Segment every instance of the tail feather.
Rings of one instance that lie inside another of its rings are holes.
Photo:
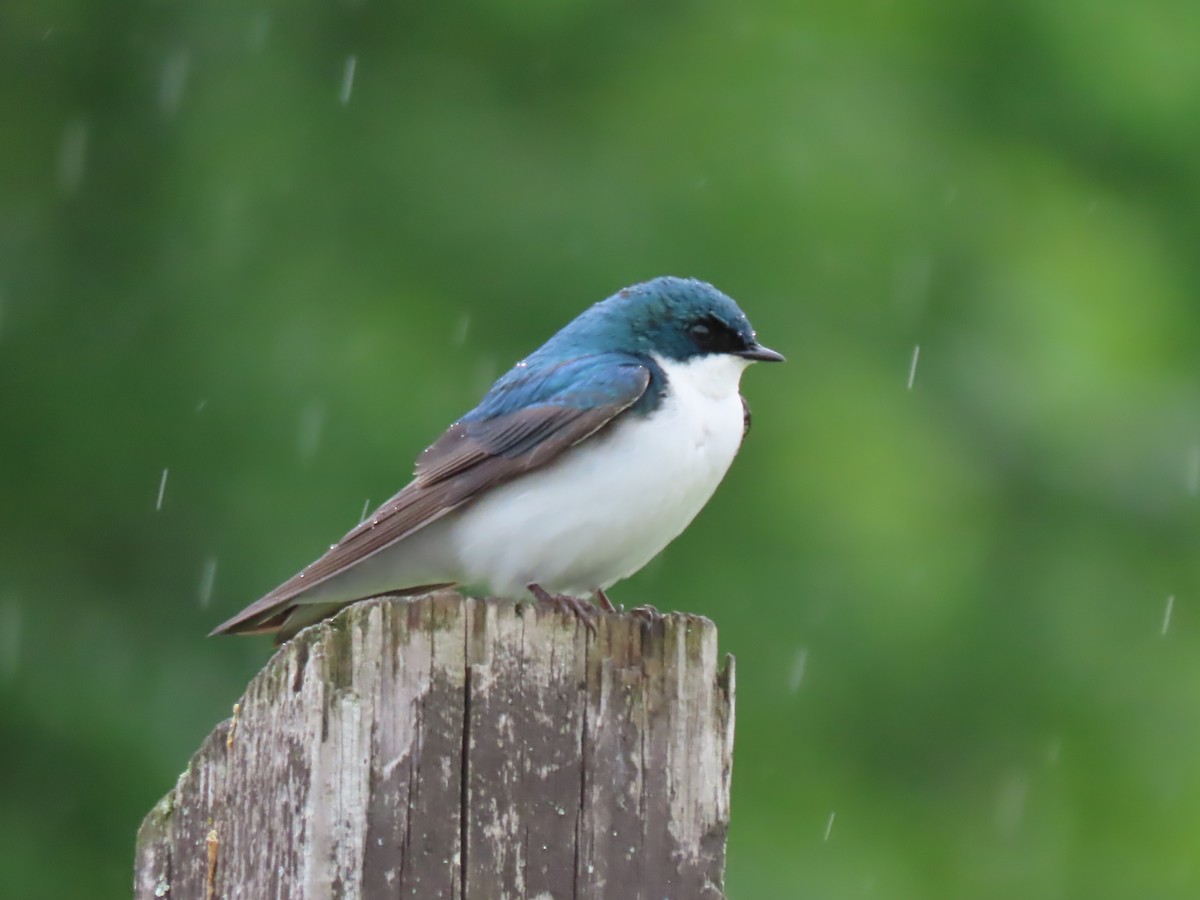
[[[332,617],[347,606],[374,596],[388,596],[405,597],[440,589],[454,587],[454,583],[434,583],[391,591],[386,591],[366,596],[324,602],[314,601],[306,602],[296,599],[274,604],[266,608],[258,609],[256,604],[214,629],[209,635],[228,634],[252,635],[263,634],[274,634],[274,644],[279,645],[289,640],[303,629]]]

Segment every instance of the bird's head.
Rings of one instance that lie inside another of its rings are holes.
[[[760,344],[748,319],[735,301],[705,281],[665,276],[628,287],[591,307],[559,334],[577,348],[625,352],[686,364],[707,357],[732,357],[746,364],[755,361],[783,361],[783,355]]]

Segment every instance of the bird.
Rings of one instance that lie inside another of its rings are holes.
[[[739,392],[741,374],[753,361],[781,362],[784,355],[761,344],[739,304],[709,283],[692,278],[664,276],[629,286],[589,307],[495,382],[477,406],[453,424],[417,458],[412,480],[310,565],[213,630],[212,634],[271,633],[278,644],[356,601],[386,594],[412,595],[443,587],[479,590],[498,598],[535,598],[588,618],[597,610],[616,611],[605,591],[646,565],[693,521],[726,474],[750,426],[749,406]]]

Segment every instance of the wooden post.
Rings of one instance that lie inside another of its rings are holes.
[[[416,598],[375,600],[354,605],[327,624],[308,630],[280,650],[251,682],[231,717],[211,732],[172,791],[148,814],[137,837],[134,895],[141,900],[396,898],[475,900],[722,900],[733,738],[734,671],[732,658],[718,671],[716,627],[707,619],[675,614],[651,625],[628,615],[600,615],[596,633],[549,607],[461,597],[451,591]]]

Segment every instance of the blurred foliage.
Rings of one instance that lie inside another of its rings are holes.
[[[747,373],[756,427],[721,490],[686,535],[613,596],[711,615],[739,663],[738,735],[728,881],[730,898],[1190,898],[1200,895],[1200,574],[1197,557],[1200,462],[1200,6],[1193,3],[967,2],[503,4],[15,2],[0,8],[0,454],[5,478],[0,501],[0,869],[14,898],[127,896],[135,828],[269,653],[264,640],[204,640],[205,631],[300,567],[407,479],[415,455],[501,372],[589,303],[628,283],[662,273],[703,276],[737,298],[788,365]]]

